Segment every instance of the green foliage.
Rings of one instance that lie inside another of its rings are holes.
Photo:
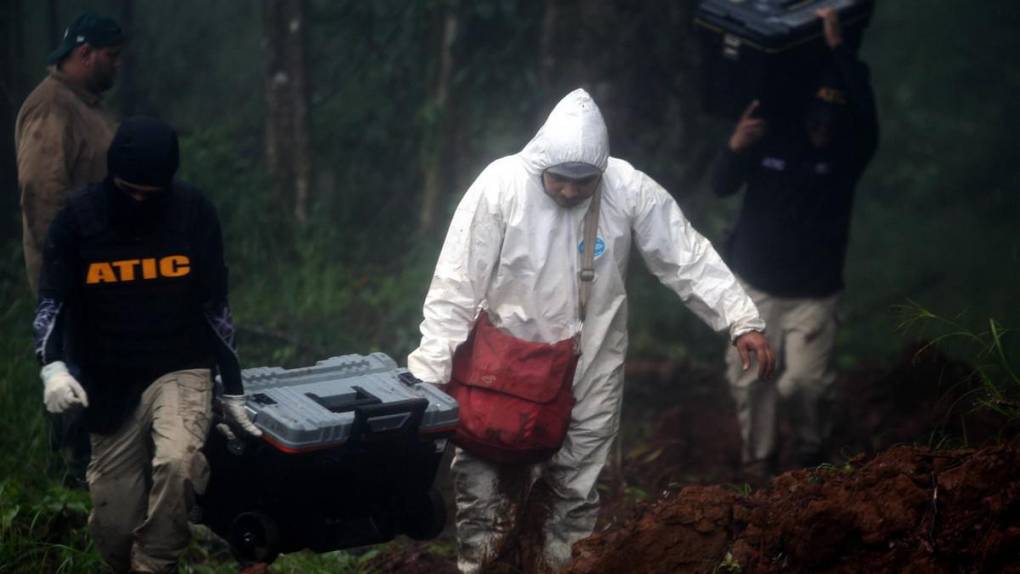
[[[853,466],[849,461],[842,464],[823,463],[811,470],[808,479],[811,483],[818,484],[824,483],[827,479],[851,475],[855,470]]]
[[[742,572],[742,567],[738,560],[734,557],[730,551],[727,552],[723,559],[713,571],[716,572],[730,574],[738,574]]]
[[[380,550],[373,549],[359,554],[344,552],[331,552],[320,554],[304,551],[283,555],[270,566],[271,574],[359,574],[371,572],[367,564],[379,554]],[[239,565],[228,557],[209,557],[205,555],[209,542],[199,543],[195,542],[189,549],[189,553],[179,567],[179,574],[233,574],[239,571]]]
[[[233,303],[246,364],[281,363],[319,359],[332,355],[384,351],[400,361],[418,342],[417,324],[425,289],[431,276],[432,257],[410,261],[406,267],[395,269],[381,265],[352,266],[330,256],[326,247],[302,250],[292,261],[261,266],[248,272],[261,274],[256,278],[242,274],[234,291]],[[252,342],[259,350],[254,356],[247,350]],[[275,349],[270,357],[264,354],[267,346]],[[242,261],[238,266],[240,274],[247,272]]]
[[[726,485],[731,489],[739,496],[743,498],[749,497],[753,493],[753,488],[750,484],[745,482],[745,483],[736,484],[732,484]]]
[[[10,241],[0,251],[0,388],[0,453],[0,535],[0,573],[34,574],[39,572],[80,573],[100,571],[100,564],[85,527],[89,507],[88,496],[80,491],[67,490],[45,475],[52,462],[48,446],[48,427],[43,416],[42,390],[31,346],[31,319],[33,308],[25,280],[20,245]]]
[[[1005,56],[1020,50],[1020,36],[990,32],[1020,16],[1020,4],[1004,0],[986,3],[979,10],[952,0],[931,0],[920,10],[909,2],[879,2],[863,46],[863,56],[871,67],[882,127],[880,149],[859,186],[847,265],[847,322],[838,345],[844,367],[864,357],[889,357],[896,351],[887,338],[874,335],[894,331],[897,320],[887,312],[889,306],[910,298],[929,308],[963,310],[976,317],[995,317],[1009,325],[1020,325],[1020,312],[1013,293],[1020,280],[1020,237],[1014,232],[1020,212],[1020,165],[1015,160],[1014,123],[1001,118],[1015,118],[1020,111],[1020,76]]]
[[[627,485],[624,490],[624,495],[627,500],[634,502],[639,502],[649,500],[651,496],[645,489],[635,485]]]
[[[5,413],[0,419],[0,457],[17,462],[17,467],[39,475],[46,467],[47,429],[42,416],[42,388],[34,363],[31,344],[31,317],[34,310],[24,277],[20,246],[11,241],[0,250],[0,325],[4,326],[0,339],[0,412]]]
[[[438,242],[395,231],[390,226],[370,227],[338,224],[329,208],[312,209],[309,225],[302,230],[289,226],[280,206],[274,204],[266,176],[254,154],[238,153],[252,147],[241,130],[231,129],[229,125],[194,131],[182,139],[183,154],[187,159],[182,168],[182,177],[201,187],[219,208],[231,277],[231,297],[243,361],[246,366],[269,364],[285,365],[317,360],[331,355],[385,351],[399,360],[417,344],[421,306],[439,248]],[[318,203],[327,205],[332,199],[322,198]]]
[[[816,467],[816,472],[822,472],[837,475],[848,475],[853,473],[855,470],[851,462],[846,462],[841,464],[823,463]]]
[[[918,356],[930,347],[942,348],[958,354],[973,367],[972,375],[978,382],[978,387],[964,397],[973,397],[973,409],[998,416],[1001,422],[1001,430],[1004,436],[1013,436],[1020,428],[1020,382],[1014,362],[1017,355],[1016,340],[1006,338],[1013,332],[1004,327],[996,319],[988,319],[984,327],[975,328],[967,325],[962,316],[952,318],[941,316],[914,302],[899,307],[900,328],[905,331],[916,332],[929,341],[917,351]]]
[[[90,506],[86,492],[68,490],[54,483],[35,485],[18,477],[11,477],[0,481],[0,573],[34,573],[41,572],[70,573],[102,571],[102,564],[92,545],[91,539],[85,526]]]

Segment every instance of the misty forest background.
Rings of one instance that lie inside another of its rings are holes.
[[[384,351],[402,363],[417,343],[421,306],[450,216],[462,192],[489,161],[523,148],[561,95],[580,85],[592,92],[609,124],[612,154],[630,161],[668,188],[696,227],[721,247],[740,201],[716,199],[708,190],[706,172],[733,124],[701,113],[700,52],[693,23],[694,0],[374,0],[271,0],[236,2],[178,0],[173,2],[4,0],[0,7],[2,94],[0,109],[0,379],[0,475],[30,479],[0,487],[0,538],[12,522],[12,489],[39,489],[66,507],[68,495],[40,483],[47,459],[45,429],[30,337],[33,303],[24,278],[13,142],[14,118],[23,99],[45,74],[45,59],[69,21],[85,7],[118,18],[131,37],[117,86],[105,102],[115,115],[152,114],[173,123],[182,135],[182,177],[201,187],[220,209],[231,271],[231,294],[244,366],[296,365],[338,354]],[[880,0],[862,48],[877,93],[882,131],[879,153],[858,188],[837,363],[842,368],[893,361],[911,335],[899,331],[896,306],[910,301],[978,328],[991,316],[1007,326],[1020,326],[1020,307],[1015,303],[1020,267],[1020,158],[1016,135],[1020,113],[1020,4],[1012,0]],[[724,343],[651,278],[636,257],[631,272],[631,357],[664,358],[721,366]]]

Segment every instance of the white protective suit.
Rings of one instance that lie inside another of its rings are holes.
[[[568,209],[560,206],[544,192],[541,176],[545,168],[565,162],[586,162],[604,170],[594,265],[595,277],[582,336],[582,353],[573,384],[576,402],[565,444],[550,461],[532,470],[547,483],[554,498],[544,530],[544,558],[555,569],[570,559],[571,545],[593,532],[599,499],[595,485],[618,429],[627,338],[626,271],[632,240],[651,271],[715,330],[729,329],[730,338],[765,327],[755,307],[709,242],[692,228],[671,196],[659,184],[624,161],[609,157],[608,131],[598,107],[586,92],[578,88],[559,102],[535,137],[520,153],[491,162],[467,191],[453,217],[424,305],[421,344],[408,358],[408,369],[421,380],[440,384],[449,382],[453,352],[467,337],[480,308],[487,308],[496,325],[520,339],[550,343],[568,338],[578,332],[578,273],[581,263],[584,218],[590,200]],[[457,507],[458,565],[463,572],[475,572],[494,552],[511,525],[513,501],[508,501],[498,483],[497,468],[458,449],[452,466]]]

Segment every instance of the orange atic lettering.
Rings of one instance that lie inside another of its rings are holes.
[[[171,255],[160,259],[150,258],[90,263],[86,278],[86,284],[111,283],[133,281],[140,279],[155,279],[159,277],[166,277],[170,278],[187,276],[190,272],[190,259],[183,255]],[[137,271],[140,267],[141,273],[140,278]]]
[[[165,277],[179,277],[184,276],[190,273],[190,261],[188,257],[181,255],[173,255],[162,258],[159,263],[160,270],[160,274]]]
[[[124,260],[112,262],[112,265],[118,269],[120,281],[133,281],[135,278],[135,267],[139,264],[139,260],[134,259],[132,260]]]
[[[147,258],[142,260],[142,279],[154,279],[158,277],[157,266],[155,258]]]
[[[117,277],[110,263],[100,262],[91,263],[87,272],[86,283],[91,284],[113,282],[117,282]]]

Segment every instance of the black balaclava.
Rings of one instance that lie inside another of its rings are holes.
[[[805,121],[809,124],[817,124],[827,125],[837,136],[845,126],[848,114],[847,92],[844,82],[835,68],[830,65],[823,69],[819,76],[811,98],[807,104],[805,112]]]
[[[137,231],[149,228],[162,217],[168,204],[174,175],[179,165],[179,148],[176,132],[171,126],[157,119],[145,117],[133,117],[124,121],[117,130],[107,154],[109,186],[112,190],[111,197],[112,215],[116,224],[125,225]],[[144,186],[159,187],[161,191],[147,193],[144,200],[138,201],[113,183],[113,178],[118,178],[128,183]]]

